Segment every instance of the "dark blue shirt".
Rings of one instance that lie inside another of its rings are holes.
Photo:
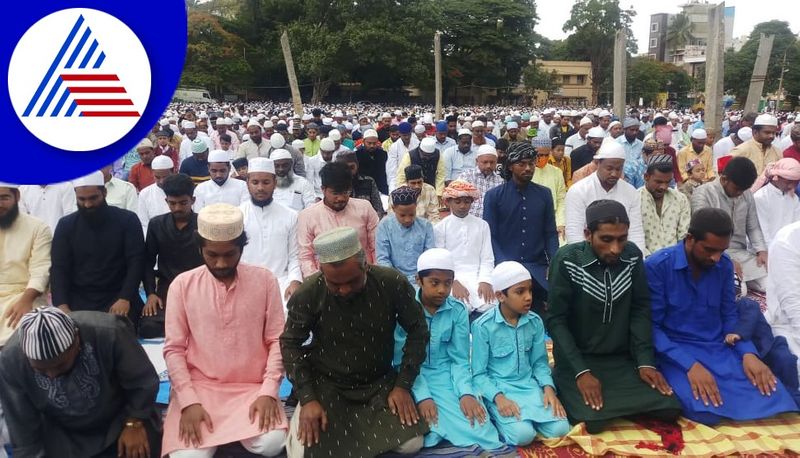
[[[524,190],[520,191],[512,180],[488,191],[484,197],[483,217],[490,227],[492,238],[492,245],[496,263],[507,261],[517,261],[525,266],[540,286],[547,289],[546,273],[550,261],[554,256],[558,248],[558,238],[553,200],[549,189],[534,183],[529,183]]]
[[[206,160],[202,161],[197,160],[193,155],[183,160],[180,166],[180,172],[189,176],[196,185],[210,179],[210,175],[208,167],[208,163]]]

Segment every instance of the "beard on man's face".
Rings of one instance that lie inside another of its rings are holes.
[[[7,229],[15,222],[19,215],[19,208],[18,203],[15,203],[4,215],[0,216],[0,229]]]
[[[82,206],[78,205],[78,209],[79,215],[87,221],[91,225],[95,226],[103,222],[106,218],[106,210],[108,206],[107,202],[103,202],[102,204],[96,207],[87,208]]]
[[[292,185],[294,180],[293,179],[291,172],[284,177],[276,176],[276,183],[277,187],[282,188],[286,188]]]

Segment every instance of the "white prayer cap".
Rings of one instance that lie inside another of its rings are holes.
[[[242,142],[249,141],[250,139],[250,135],[246,133],[242,136]]]
[[[395,116],[402,115],[402,112],[399,110],[395,110],[394,113]]]
[[[377,132],[373,129],[369,129],[365,131],[363,137],[364,139],[371,138],[378,138],[378,136]]]
[[[151,163],[152,170],[166,170],[174,168],[174,164],[172,160],[169,156],[164,155],[160,155],[155,157]]]
[[[182,127],[185,129],[192,129],[196,128],[196,124],[193,122],[184,120],[182,123]]]
[[[420,124],[417,124],[414,128],[414,132],[418,134],[421,134],[425,132],[425,126]]]
[[[0,182],[0,188],[18,189],[20,185],[8,183],[4,182]]]
[[[274,125],[272,121],[265,121],[264,126],[265,129],[274,128]]]
[[[248,173],[266,173],[275,174],[274,163],[273,159],[262,157],[256,157],[248,160]]]
[[[247,115],[241,117],[241,121],[245,123],[248,123],[250,119]]]
[[[738,129],[736,133],[737,137],[744,142],[749,140],[752,139],[752,129],[749,127],[743,127],[739,129]]]
[[[528,270],[521,264],[515,261],[505,261],[497,265],[494,269],[491,275],[491,279],[492,285],[495,291],[503,291],[521,282],[532,279],[532,278]]]
[[[28,359],[36,361],[43,361],[52,360],[60,356],[69,349],[75,340],[77,328],[72,318],[56,307],[48,306],[40,308],[36,308],[22,317],[19,323],[20,347]]]
[[[230,154],[228,151],[220,150],[213,150],[209,152],[208,161],[210,163],[230,163]]]
[[[605,137],[605,130],[601,127],[597,126],[590,129],[587,134],[587,137],[596,138],[601,138]]]
[[[256,119],[251,119],[247,124],[248,129],[249,128],[252,127],[256,126],[254,127],[262,128],[262,127]]]
[[[668,115],[668,119],[672,120],[674,119],[678,119],[678,115],[674,112],[670,112]]]
[[[519,128],[518,123],[514,121],[511,121],[506,124],[506,129],[517,129]]]
[[[705,129],[699,128],[698,129],[694,129],[691,135],[692,140],[693,139],[702,140],[706,140],[707,138],[707,133]]]
[[[592,114],[599,117],[601,112],[604,111],[599,108],[595,108],[595,109],[591,111]]]
[[[275,133],[270,136],[270,145],[275,149],[283,148],[285,146],[286,142],[285,138],[279,133]]]
[[[609,129],[617,125],[621,125],[623,124],[618,121],[612,121],[609,125],[608,127]]]
[[[607,110],[603,110],[599,112],[598,117],[610,117],[611,115],[611,113]]]
[[[313,119],[313,116],[309,114],[304,114],[301,119],[303,120],[301,121],[309,121]]]
[[[328,138],[321,139],[319,148],[322,150],[327,151],[335,151],[336,147],[334,141],[329,136]]]
[[[208,115],[206,112],[200,112],[198,116],[201,119],[208,119],[209,116]]]
[[[594,160],[611,159],[620,159],[625,160],[626,156],[625,151],[622,145],[615,141],[610,141],[603,144],[593,158]]]
[[[165,118],[159,121],[159,125],[163,127],[169,125],[169,120]]]
[[[297,139],[293,141],[291,146],[294,148],[298,150],[305,149],[305,144],[303,140],[301,140]]]
[[[333,121],[332,118],[323,118],[322,121],[323,125],[328,126],[330,126],[331,125]]]
[[[764,113],[766,114],[759,115],[755,120],[753,126],[777,126],[777,118],[771,115]]]
[[[191,152],[194,154],[202,154],[208,150],[208,146],[202,138],[198,137],[192,141],[191,146]]]
[[[292,159],[292,155],[291,154],[288,150],[284,149],[276,149],[270,153],[270,158],[274,161],[287,159],[291,160]]]
[[[483,155],[491,155],[497,157],[497,153],[496,148],[492,146],[487,144],[484,144],[479,147],[477,151],[476,157],[479,157]]]
[[[226,118],[218,118],[216,122],[216,125],[219,126],[227,126],[232,124],[232,121],[230,124]]]
[[[351,122],[347,121],[349,122],[345,122],[344,125],[347,130],[352,130],[354,126]]]
[[[149,138],[144,138],[137,144],[136,149],[137,150],[141,149],[142,148],[151,148],[151,150],[154,146],[152,142]]]
[[[529,121],[532,123],[536,123],[540,121],[540,117],[539,116],[534,114],[535,115],[532,115]]]
[[[433,124],[433,120],[432,116],[426,114],[423,118],[423,121],[422,119],[423,124],[427,124],[428,125]]]
[[[420,149],[425,152],[429,154],[433,153],[435,150],[436,141],[434,138],[430,137],[425,137],[420,143]]]
[[[472,136],[472,134],[469,129],[463,128],[461,129],[459,129],[458,132],[457,136],[459,137],[463,135],[470,136]]]
[[[197,223],[197,230],[199,235],[203,238],[210,241],[230,241],[239,237],[244,232],[243,214],[240,209],[232,205],[225,203],[216,203],[205,207],[198,212]]]
[[[390,118],[391,118],[391,116],[388,112],[384,112],[381,116],[381,119]]]
[[[328,138],[329,138],[334,141],[340,141],[342,137],[341,136],[341,132],[337,129],[335,129],[330,132],[329,131]]]
[[[86,186],[105,186],[105,181],[103,173],[100,171],[96,171],[72,181],[73,187],[76,188]]]
[[[333,117],[344,117],[343,112],[339,110],[336,110],[333,115]]]
[[[472,128],[481,127],[485,127],[485,125],[482,121],[478,120],[472,123]]]
[[[441,248],[432,248],[422,253],[418,259],[417,264],[417,268],[418,272],[434,269],[439,270],[444,270],[455,271],[453,257],[451,253],[447,249]]]

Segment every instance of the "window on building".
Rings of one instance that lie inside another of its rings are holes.
[[[577,75],[576,77],[577,79],[576,84],[579,85],[585,85],[586,83],[586,75]]]
[[[647,56],[651,59],[654,60],[658,59],[657,58],[656,54],[651,53]]]
[[[658,41],[657,38],[651,38],[649,41],[649,47],[652,48],[657,48],[658,44],[657,45]]]
[[[651,25],[651,32],[658,32],[659,28],[659,24],[656,22],[652,22]]]
[[[566,85],[570,84],[570,75],[562,75],[562,84]]]

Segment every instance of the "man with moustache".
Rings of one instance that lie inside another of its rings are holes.
[[[53,304],[67,312],[82,310],[101,311],[128,317],[136,325],[143,306],[138,290],[143,271],[145,255],[144,239],[139,219],[133,212],[108,205],[105,200],[106,194],[103,173],[98,171],[73,181],[78,208],[78,212],[63,217],[59,222],[54,233],[52,247],[51,287]]]
[[[236,206],[247,200],[248,196],[246,184],[240,180],[230,179],[231,165],[229,159],[229,152],[221,150],[214,150],[209,153],[208,158],[208,169],[211,179],[198,185],[194,192],[195,202],[194,209],[197,213],[206,206],[216,203],[226,203]]]
[[[300,211],[312,205],[317,201],[312,184],[308,180],[303,177],[296,175],[292,169],[293,165],[293,159],[291,154],[288,150],[282,149],[272,150],[270,157],[274,164],[276,184],[274,191],[274,197],[276,201],[296,211]]]
[[[248,243],[244,248],[242,255],[242,262],[267,268],[277,277],[284,304],[299,286],[303,279],[298,258],[297,241],[297,213],[274,199],[277,178],[274,160],[266,158],[254,158],[248,164],[247,185],[251,199],[239,206],[244,216],[244,225],[248,238]]]

